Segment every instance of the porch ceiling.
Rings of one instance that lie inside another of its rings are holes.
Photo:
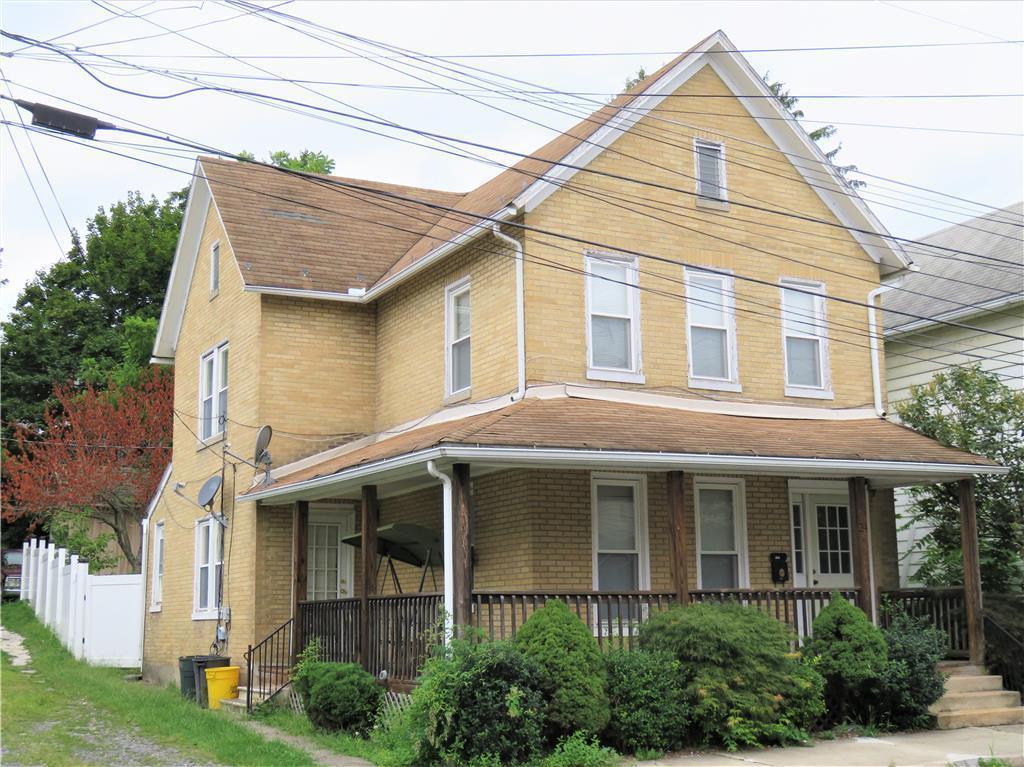
[[[322,498],[362,484],[407,483],[425,476],[423,465],[428,460],[471,463],[482,468],[544,465],[548,466],[732,472],[817,477],[865,476],[876,486],[952,481],[977,474],[1000,473],[1006,470],[987,458],[950,448],[907,428],[882,419],[832,420],[751,417],[692,411],[603,400],[563,397],[528,399],[494,410],[356,443],[350,449],[307,460],[274,477],[273,485],[253,486],[239,500]]]

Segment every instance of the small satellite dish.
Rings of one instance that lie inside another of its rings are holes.
[[[268,459],[267,449],[272,437],[273,431],[271,425],[263,425],[257,433],[254,454],[254,464],[258,465],[265,462],[269,462]]]
[[[200,489],[198,496],[198,502],[200,506],[208,509],[212,507],[215,497],[221,486],[222,482],[220,475],[215,475],[207,480]]]

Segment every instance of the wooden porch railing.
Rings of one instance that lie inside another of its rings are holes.
[[[359,635],[360,601],[357,597],[344,599],[300,602],[298,606],[298,621],[296,653],[306,647],[308,643],[315,639],[319,639],[324,659],[329,661],[358,663],[360,659]]]
[[[392,596],[373,596],[369,598],[370,626],[370,643],[367,669],[376,675],[386,671],[387,679],[410,682],[417,677],[419,670],[426,658],[437,629],[443,595],[439,593],[412,593]]]
[[[880,620],[883,626],[889,626],[894,608],[915,617],[927,619],[929,623],[945,632],[948,638],[947,653],[949,657],[967,657],[969,652],[965,601],[963,587],[937,589],[919,588],[882,592],[883,608],[880,615]]]

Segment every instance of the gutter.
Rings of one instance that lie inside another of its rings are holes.
[[[492,232],[497,238],[511,246],[516,254],[516,327],[518,360],[517,365],[517,390],[512,396],[511,401],[516,402],[522,399],[526,392],[525,324],[524,254],[522,245],[519,240],[502,232],[500,223],[496,222],[492,225]],[[514,215],[516,211],[514,206],[505,209]]]
[[[885,417],[886,413],[883,401],[879,354],[879,331],[877,319],[876,298],[882,294],[892,289],[893,285],[881,285],[868,293],[866,301],[868,305],[869,342],[870,350],[874,407],[876,414],[880,417]]]
[[[433,477],[441,482],[443,497],[443,571],[444,593],[443,597],[444,615],[444,643],[447,644],[453,635],[454,597],[454,534],[452,484],[451,478],[442,472],[438,471],[434,460],[428,460],[426,464],[426,471]]]

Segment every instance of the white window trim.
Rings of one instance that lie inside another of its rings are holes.
[[[210,252],[210,299],[216,297],[219,293],[220,276],[221,246],[220,241],[216,241],[211,245]],[[213,257],[216,253],[216,258]]]
[[[780,309],[785,396],[794,397],[831,400],[835,399],[832,387],[831,370],[829,350],[826,289],[824,283],[793,278],[781,278],[780,283]],[[807,334],[795,334],[795,337],[816,338],[820,341],[819,370],[821,386],[813,387],[790,384],[788,376],[788,355],[786,349],[786,341],[788,334],[786,328],[786,312],[785,293],[787,288],[799,288],[817,293],[816,302],[822,336],[811,336]]]
[[[460,399],[470,395],[472,387],[472,357],[473,353],[472,332],[472,298],[470,277],[467,276],[445,287],[445,399]],[[470,348],[470,384],[460,389],[453,389],[454,381],[454,374],[452,362],[453,344],[468,337]],[[454,304],[456,298],[466,292],[470,292],[470,300],[471,314],[469,335],[458,339],[454,338],[455,317]]]
[[[162,589],[166,556],[166,549],[165,526],[164,521],[159,521],[153,529],[152,571],[150,612],[162,612]]]
[[[695,477],[693,491],[695,529],[697,588],[703,589],[701,557],[702,553],[700,505],[700,492],[701,488],[712,489],[725,489],[732,490],[736,505],[734,509],[734,520],[738,559],[738,588],[745,589],[750,587],[745,494],[745,481],[740,478]]]
[[[728,209],[728,187],[726,171],[726,148],[724,143],[704,138],[694,137],[693,142],[694,168],[695,191],[696,195],[695,199],[698,206],[719,209]],[[719,161],[721,198],[703,197],[700,192],[700,178],[699,155],[698,149],[702,145],[717,147],[719,151]]]
[[[599,485],[629,486],[634,488],[634,499],[636,506],[636,537],[638,549],[638,590],[650,590],[651,584],[647,498],[647,479],[645,474],[595,473],[591,473],[591,520],[592,542],[592,588],[599,591],[598,564],[598,503],[597,490]]]
[[[204,366],[206,359],[212,356],[214,365],[213,372],[213,379],[212,428],[217,428],[222,414],[219,412],[221,388],[219,388],[221,360],[221,352],[226,349],[230,352],[228,340],[224,340],[201,354],[199,362],[198,401],[197,419],[198,423],[197,431],[201,448],[223,440],[226,433],[226,421],[220,431],[215,431],[208,436],[204,436],[203,420],[204,382]],[[230,385],[224,388],[230,390]]]
[[[348,517],[351,522],[351,528],[355,533],[356,529],[355,510],[353,506],[340,504],[323,502],[324,503],[311,503],[308,512],[307,524],[341,524],[343,528],[343,518]],[[350,598],[355,596],[355,556],[350,553],[346,566],[342,568],[342,561],[344,549],[339,539],[338,560],[338,567],[339,577],[343,579],[348,587],[345,595],[338,598]],[[309,573],[307,572],[307,594],[300,598],[308,600],[309,578]],[[307,570],[311,564],[307,556]],[[356,550],[352,547],[348,547],[352,553]],[[346,535],[342,531],[341,538]],[[307,539],[310,540],[307,532]]]
[[[731,270],[721,269],[709,271],[698,268],[684,268],[684,278],[686,294],[686,338],[688,362],[688,384],[690,388],[708,389],[732,392],[742,392],[742,387],[739,381],[734,279]],[[730,375],[726,378],[716,378],[693,375],[693,347],[691,333],[691,315],[689,308],[691,281],[692,276],[701,276],[721,279],[723,283],[722,291],[725,326],[727,337],[727,355]]]
[[[216,575],[216,565],[220,563],[223,578],[223,562],[221,558],[221,537],[224,532],[219,521],[210,514],[195,520],[194,536],[193,591],[193,609],[191,617],[193,621],[204,620],[215,620],[219,618],[220,606],[216,601],[219,584]],[[210,569],[210,576],[208,580],[208,607],[200,608],[199,594],[200,582],[199,574],[200,562],[200,543],[202,539],[200,530],[203,525],[209,525],[211,531],[210,536],[211,556],[208,565]]]
[[[584,278],[586,342],[587,346],[587,378],[593,380],[643,384],[646,380],[642,370],[641,327],[638,258],[599,252],[587,252],[584,257],[584,267],[586,274]],[[592,275],[590,265],[592,261],[601,261],[614,263],[627,266],[627,296],[630,324],[630,345],[631,357],[629,369],[608,368],[593,365],[593,347],[591,323],[591,284],[593,279],[603,279]]]

